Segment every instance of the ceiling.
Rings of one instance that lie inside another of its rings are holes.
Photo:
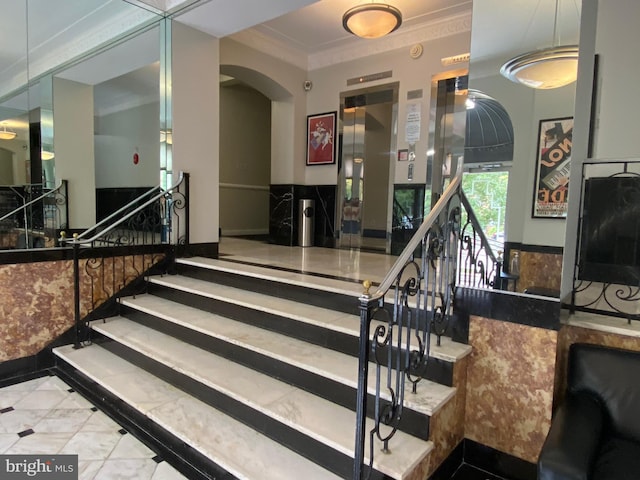
[[[33,76],[65,63],[138,25],[155,21],[162,12],[173,14],[176,20],[220,38],[241,35],[249,31],[297,53],[298,58],[307,58],[307,65],[314,65],[309,60],[328,51],[355,48],[364,55],[380,50],[386,42],[396,48],[414,43],[416,37],[413,33],[428,25],[472,15],[472,28],[471,64],[496,58],[506,60],[518,53],[550,46],[554,43],[553,32],[557,5],[557,30],[560,34],[555,43],[577,44],[580,0],[487,0],[467,0],[385,0],[403,12],[403,26],[385,39],[365,40],[349,35],[342,27],[342,14],[350,8],[368,0],[12,0],[3,2],[3,14],[0,18],[0,31],[3,37],[15,40],[0,42],[0,98],[24,83],[26,66],[26,45],[29,45],[29,75]],[[105,57],[70,67],[62,75],[66,78],[94,85],[107,79],[113,79],[121,90],[127,82],[120,77],[125,72],[133,70],[134,64],[147,65],[153,60],[144,55],[139,59],[133,56],[128,45],[124,56],[118,57],[117,48],[103,54],[112,56],[105,61]],[[151,34],[139,41],[154,42],[156,37]],[[27,16],[29,20],[29,39],[25,38]],[[139,73],[148,77],[149,71],[144,69]],[[117,58],[127,58],[126,62]]]

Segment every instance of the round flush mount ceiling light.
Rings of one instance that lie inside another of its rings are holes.
[[[529,52],[511,59],[501,67],[500,73],[511,81],[522,84],[535,89],[551,89],[561,87],[576,81],[577,77],[578,57],[579,50],[577,44],[567,46],[559,46],[537,51]]]
[[[0,129],[0,139],[5,140],[10,140],[14,139],[17,135],[17,133],[13,131],[7,130],[7,128],[5,124],[3,122],[2,129]]]
[[[382,37],[398,29],[402,23],[402,15],[399,9],[390,5],[382,3],[369,3],[350,8],[343,16],[343,26],[345,30],[359,37],[370,39]]]

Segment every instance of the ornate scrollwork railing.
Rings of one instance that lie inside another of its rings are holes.
[[[369,432],[369,472],[374,467],[374,444],[381,441],[383,450],[388,450],[389,442],[398,430],[404,406],[405,395],[415,393],[428,364],[432,332],[437,336],[437,343],[446,330],[451,316],[455,291],[460,229],[460,186],[462,175],[461,168],[374,293],[370,293],[371,283],[365,282],[365,292],[360,298],[360,332],[358,385],[356,411],[356,440],[353,479],[360,480],[367,467],[365,463],[365,449],[367,401],[369,395],[368,374],[370,356],[375,363],[376,379],[374,398],[374,426]]]
[[[58,232],[68,227],[67,181],[62,179],[57,187],[46,191],[41,184],[31,184],[16,186],[0,187],[0,248],[14,248],[25,249],[57,246]]]
[[[161,260],[168,260],[176,255],[176,249],[181,249],[184,255],[189,249],[189,174],[181,173],[178,182],[169,189],[153,188],[92,227],[71,239],[63,237],[62,241],[73,248],[74,274],[74,310],[76,330],[76,349],[88,341],[88,322],[92,319],[91,312],[108,300],[124,294],[133,281],[140,278]]]
[[[478,220],[472,206],[461,188],[460,194],[461,202],[466,214],[466,220],[461,228],[458,267],[458,285],[463,286],[481,288],[494,288],[502,265],[502,260],[496,256]]]

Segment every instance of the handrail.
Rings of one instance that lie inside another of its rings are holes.
[[[461,201],[467,213],[469,219],[474,228],[476,234],[478,234],[485,249],[490,259],[495,263],[497,262],[497,258],[494,253],[490,244],[484,232],[466,195],[461,188]]]
[[[162,192],[161,186],[157,185],[159,186],[153,187],[146,192],[137,197],[133,200],[94,225],[86,230],[81,234],[76,237],[76,239],[82,238],[88,233],[96,229],[101,226],[128,209],[133,205],[139,202],[143,198],[159,190]],[[180,176],[180,181],[182,178]]]
[[[27,207],[40,201],[46,197],[51,195],[58,191],[64,185],[64,181],[60,179],[60,183],[58,186],[44,194],[30,201],[15,209],[9,213],[1,217],[0,216],[0,221],[4,220],[15,214],[21,210]]]
[[[382,298],[387,292],[415,251],[421,243],[423,238],[445,209],[448,201],[453,197],[461,183],[463,170],[462,163],[460,163],[455,176],[449,184],[436,204],[426,217],[421,225],[410,240],[396,260],[374,293],[369,295],[363,294],[363,297],[369,298],[375,300]]]
[[[157,186],[143,194],[108,217],[99,223],[91,227],[81,234],[67,241],[70,244],[89,244],[95,241],[102,236],[107,234],[124,222],[128,220],[148,206],[162,198],[169,192],[178,188],[184,180],[184,173],[180,172],[179,180],[172,186],[166,190],[161,189],[160,192],[136,208],[132,211],[125,215],[105,229],[97,233],[92,237],[88,239],[81,238],[88,232],[94,230],[100,225],[104,224],[106,220],[112,219],[117,214],[137,203],[142,198],[146,197],[150,192],[155,191]]]

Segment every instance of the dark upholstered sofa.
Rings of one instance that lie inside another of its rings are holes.
[[[570,347],[568,363],[567,388],[563,402],[554,414],[550,430],[542,449],[538,462],[538,480],[640,480],[640,353],[593,345],[575,344]]]

